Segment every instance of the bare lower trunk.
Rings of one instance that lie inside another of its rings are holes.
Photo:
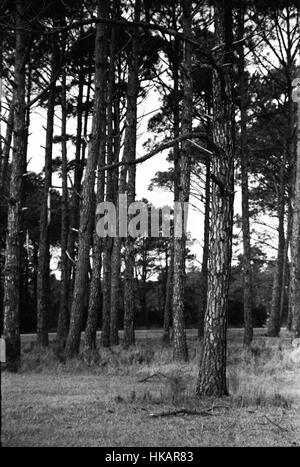
[[[213,131],[214,154],[212,158],[211,175],[212,180],[210,238],[209,259],[208,293],[202,352],[196,391],[198,396],[222,396],[227,394],[226,379],[226,344],[228,297],[232,249],[232,236],[234,189],[234,116],[232,74],[232,48],[232,19],[231,2],[214,2],[215,16],[215,35],[218,48],[214,55],[221,74],[214,69],[213,76]]]
[[[200,302],[199,304],[198,327],[198,338],[202,339],[204,334],[204,320],[207,301],[208,274],[208,267],[209,245],[209,237],[210,215],[210,187],[211,183],[210,176],[210,162],[208,159],[206,162],[206,171],[205,194],[205,208],[204,231],[204,242],[202,263],[201,276]]]
[[[296,163],[296,171],[294,195],[293,224],[292,239],[293,249],[292,264],[293,274],[292,279],[293,279],[291,300],[292,312],[292,330],[295,336],[296,337],[300,337],[300,93],[298,92],[296,101],[298,106],[297,115],[297,140]]]
[[[282,165],[280,179],[280,184],[278,206],[278,217],[279,221],[278,232],[278,247],[277,260],[275,268],[273,284],[271,308],[268,324],[267,335],[271,337],[275,337],[279,335],[280,331],[281,318],[280,315],[280,309],[282,286],[284,261],[285,243],[284,221],[285,213],[284,184],[285,157]]]
[[[170,240],[171,248],[170,257],[170,261],[167,274],[166,294],[164,308],[164,319],[163,330],[164,328],[163,337],[163,342],[168,344],[170,341],[170,328],[172,320],[172,303],[173,281],[174,259],[174,239],[173,236]]]
[[[288,287],[289,281],[289,260],[288,253],[291,241],[292,229],[292,206],[290,200],[289,200],[287,228],[286,239],[285,237],[284,255],[283,272],[281,290],[280,313],[280,326],[282,325],[282,321],[285,314],[285,310],[286,304],[289,309]],[[287,323],[288,321],[288,315],[287,317]]]
[[[14,81],[15,85],[14,104],[14,142],[11,166],[10,185],[10,191],[8,209],[7,231],[5,257],[4,276],[4,328],[3,332],[6,343],[6,360],[8,370],[17,371],[20,361],[20,343],[19,320],[20,296],[20,233],[21,213],[22,191],[22,177],[23,161],[26,148],[25,107],[25,72],[24,61],[26,50],[26,44],[25,40],[26,34],[26,23],[24,19],[24,14],[25,7],[22,0],[16,0],[16,37],[15,60],[15,72]]]

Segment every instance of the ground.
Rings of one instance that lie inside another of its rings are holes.
[[[140,333],[136,348],[124,351],[121,347],[101,350],[99,354],[65,363],[55,357],[53,347],[41,353],[37,352],[28,339],[23,339],[22,368],[17,375],[2,371],[2,446],[134,446],[173,447],[208,446],[300,446],[300,364],[291,360],[292,338],[283,330],[280,338],[268,338],[263,335],[264,330],[256,330],[251,352],[244,352],[242,345],[242,330],[230,329],[229,334],[228,359],[228,384],[230,396],[225,398],[197,400],[194,396],[200,351],[194,330],[188,332],[190,360],[188,364],[173,364],[171,349],[162,345],[160,332]]]

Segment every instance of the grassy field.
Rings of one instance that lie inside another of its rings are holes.
[[[21,371],[17,374],[2,373],[2,446],[151,446],[155,447],[222,446],[300,446],[300,365],[290,360],[291,338],[284,330],[280,338],[271,339],[264,337],[262,330],[256,330],[251,353],[242,351],[242,330],[229,330],[228,363],[228,383],[230,396],[219,400],[205,399],[198,401],[194,396],[200,350],[194,332],[188,332],[190,360],[188,364],[182,365],[172,363],[172,349],[162,346],[159,333],[147,333],[140,338],[135,349],[126,351],[119,347],[108,350],[101,350],[100,354],[64,363],[56,359],[53,347],[39,354],[28,341],[23,343]],[[202,414],[190,414],[196,411]],[[173,414],[182,409],[181,413]]]

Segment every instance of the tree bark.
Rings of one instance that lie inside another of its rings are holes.
[[[181,237],[174,234],[174,262],[173,285],[173,359],[187,361],[188,357],[188,351],[186,341],[184,314],[185,286],[185,260],[186,238],[184,230],[184,222],[182,222],[182,227],[183,231]],[[185,40],[184,45],[183,80],[183,106],[181,126],[182,134],[191,132],[192,126],[193,100],[192,61],[192,52],[190,43]],[[187,140],[182,142],[178,163],[178,176],[179,180],[178,193],[178,200],[181,206],[183,220],[184,206],[189,200],[190,176],[190,142]],[[191,6],[189,0],[183,0],[182,4],[183,10],[183,34],[187,37],[191,37]]]
[[[232,248],[233,205],[234,197],[234,117],[232,71],[232,5],[230,0],[214,1],[214,14],[216,43],[218,47],[215,53],[216,67],[213,72],[213,130],[214,154],[212,158],[211,175],[212,180],[210,238],[209,259],[208,293],[203,342],[196,392],[198,396],[222,396],[227,394],[226,379],[226,342],[228,298]]]
[[[15,57],[15,74],[14,79],[15,83],[14,100],[14,139],[12,159],[11,163],[10,190],[8,209],[7,231],[5,257],[4,276],[4,328],[3,332],[6,343],[6,355],[7,369],[11,371],[16,371],[20,363],[20,339],[19,320],[20,298],[20,233],[21,217],[23,161],[26,148],[26,133],[25,90],[25,68],[24,64],[26,49],[26,33],[25,6],[23,0],[16,0],[16,5],[15,22],[16,26]]]
[[[87,161],[82,192],[82,202],[80,210],[79,245],[72,306],[71,312],[69,332],[66,345],[65,353],[68,358],[72,358],[79,352],[83,312],[83,302],[87,283],[89,267],[89,260],[94,214],[94,197],[95,175],[98,160],[101,134],[101,116],[105,110],[105,97],[104,88],[106,68],[105,45],[106,28],[103,24],[98,23],[96,29],[95,60],[95,97],[93,115],[92,132],[89,147]],[[106,4],[106,0],[98,0],[98,17],[102,16],[103,11],[107,11]]]
[[[294,193],[293,220],[292,240],[293,248],[292,262],[293,276],[292,274],[293,279],[291,300],[292,312],[292,331],[296,337],[300,337],[300,94],[298,90],[297,97],[297,139],[296,162],[295,168],[296,168],[295,186]]]

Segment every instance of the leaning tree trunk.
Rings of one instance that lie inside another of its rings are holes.
[[[50,259],[49,244],[50,209],[52,172],[52,161],[53,139],[55,99],[55,86],[52,86],[49,92],[48,97],[47,119],[46,138],[44,177],[44,185],[40,213],[40,225],[39,248],[37,283],[37,345],[48,346],[48,329],[49,301],[48,289],[49,287],[49,263]],[[54,80],[57,73],[59,54],[57,43],[57,38],[53,36],[52,41],[51,75],[50,82]]]
[[[99,22],[96,27],[95,62],[95,97],[93,113],[92,133],[90,141],[82,193],[82,202],[80,210],[80,218],[79,237],[78,254],[70,322],[70,327],[65,350],[66,355],[69,359],[79,353],[83,312],[83,304],[87,283],[89,267],[89,258],[93,224],[94,218],[94,197],[95,175],[99,153],[101,130],[101,116],[105,107],[105,94],[104,89],[106,69],[105,44],[106,34],[106,27]],[[107,0],[98,0],[98,16],[102,17],[103,11],[107,11]]]
[[[20,297],[20,237],[21,215],[22,191],[22,174],[24,154],[26,150],[25,103],[25,71],[24,62],[26,51],[26,35],[25,6],[23,0],[16,0],[16,31],[15,54],[15,72],[14,81],[15,85],[14,98],[14,141],[11,165],[10,186],[5,257],[4,276],[4,327],[3,332],[6,343],[6,360],[8,370],[15,371],[18,369],[20,358],[20,342],[19,319]]]
[[[285,243],[284,221],[285,217],[285,186],[284,182],[285,176],[285,163],[286,159],[284,155],[280,173],[280,183],[278,197],[279,195],[278,204],[278,217],[279,221],[278,230],[278,250],[273,282],[272,296],[271,309],[268,321],[267,335],[271,337],[277,337],[280,332],[281,317],[280,316],[280,309],[282,286],[284,261]]]
[[[128,75],[127,100],[126,121],[126,130],[124,144],[124,154],[126,161],[130,162],[135,160],[136,156],[137,109],[137,103],[139,87],[139,53],[140,49],[139,42],[139,32],[137,28],[133,31],[132,48],[129,58]],[[124,259],[125,263],[124,282],[124,346],[127,347],[135,343],[134,325],[135,307],[135,299],[134,264],[134,239],[129,236],[125,239]],[[128,205],[134,202],[135,198],[136,167],[134,164],[128,167],[128,178],[127,187]],[[134,18],[137,23],[140,19],[141,1],[136,0],[135,7]]]
[[[61,272],[60,295],[60,304],[57,331],[57,340],[61,349],[64,349],[68,333],[68,322],[69,318],[68,305],[68,259],[67,254],[68,232],[68,171],[66,131],[67,118],[66,95],[66,73],[63,68],[62,73],[61,107],[62,113],[61,140],[62,154],[62,194],[61,217]]]
[[[292,265],[293,273],[292,278],[293,278],[291,302],[292,310],[292,330],[296,337],[300,337],[300,92],[295,91],[296,100],[298,108],[297,113],[297,140],[296,163],[296,171],[294,195],[293,223],[292,238],[293,248]]]
[[[186,240],[184,220],[185,206],[189,199],[190,177],[190,142],[186,140],[182,143],[178,163],[178,173],[179,177],[178,198],[181,208],[182,235],[177,237],[176,230],[176,226],[174,221],[174,261],[173,284],[173,359],[180,360],[186,361],[188,358],[188,353],[186,340],[184,316],[185,282],[185,260]],[[182,134],[191,132],[192,127],[193,97],[192,64],[192,56],[191,45],[188,41],[184,41],[183,83],[183,106],[181,126]],[[185,36],[191,37],[191,6],[189,0],[183,0],[182,4],[183,8],[183,32]]]
[[[198,396],[221,396],[227,394],[226,379],[226,342],[228,298],[232,249],[233,206],[234,196],[234,117],[232,71],[232,17],[231,2],[227,0],[214,2],[215,16],[215,34],[217,46],[215,53],[215,65],[213,73],[213,138],[214,154],[212,158],[211,175],[212,180],[210,238],[209,258],[208,293],[205,321],[203,345],[196,391]]]
[[[247,77],[245,68],[244,45],[241,41],[239,49],[239,68],[240,90],[241,134],[241,173],[242,195],[242,221],[243,243],[243,300],[244,322],[244,346],[249,347],[253,338],[252,284],[251,267],[251,254],[250,231],[249,208],[249,191],[248,182],[249,160],[248,145],[247,122],[247,95],[248,91],[247,84]],[[242,40],[244,36],[244,7],[239,10],[238,25],[238,39]]]

